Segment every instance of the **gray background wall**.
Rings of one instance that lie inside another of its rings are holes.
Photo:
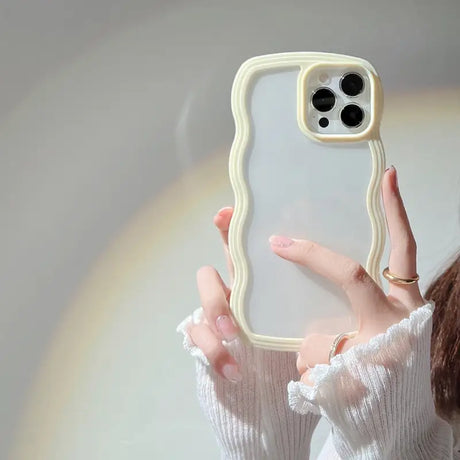
[[[458,246],[460,183],[459,179],[460,65],[460,4],[457,0],[287,2],[99,0],[23,1],[3,0],[0,5],[0,257],[1,310],[0,319],[0,458],[29,459],[216,458],[218,449],[195,399],[192,360],[186,356],[174,331],[176,324],[198,304],[194,272],[203,264],[213,264],[226,276],[220,241],[212,225],[212,215],[222,206],[234,203],[225,165],[234,130],[229,105],[231,81],[240,63],[250,56],[280,51],[315,50],[352,54],[371,60],[381,75],[387,100],[382,131],[390,163],[397,165],[402,190],[419,245],[420,272],[425,286]],[[323,424],[313,446],[316,453],[328,427]]]

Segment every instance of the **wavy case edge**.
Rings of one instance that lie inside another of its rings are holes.
[[[229,230],[229,251],[235,270],[235,274],[230,301],[230,307],[242,331],[242,339],[260,348],[283,351],[298,351],[303,339],[295,338],[283,338],[257,334],[251,331],[244,316],[244,298],[247,287],[249,271],[243,248],[243,227],[249,209],[248,186],[244,180],[243,160],[250,138],[250,117],[247,107],[246,95],[251,80],[259,71],[298,66],[302,70],[307,62],[311,67],[311,60],[316,58],[317,62],[336,64],[356,64],[362,66],[370,72],[373,78],[375,99],[373,107],[373,120],[370,126],[358,136],[353,137],[337,136],[333,141],[344,142],[351,141],[355,142],[364,140],[368,142],[372,158],[372,172],[367,190],[366,201],[372,232],[372,241],[365,268],[372,278],[381,286],[381,280],[379,268],[385,244],[386,232],[386,225],[380,199],[380,186],[385,167],[385,154],[379,131],[383,101],[383,94],[379,79],[375,70],[368,62],[360,58],[331,53],[289,52],[253,57],[242,64],[235,77],[232,89],[231,103],[235,126],[235,134],[229,157],[229,175],[235,198],[234,210]],[[298,112],[299,125],[305,135],[312,136],[302,128]]]

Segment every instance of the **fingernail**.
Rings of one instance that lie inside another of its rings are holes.
[[[224,207],[220,209],[217,214],[220,216],[223,216],[233,208],[230,207]]]
[[[279,247],[287,247],[293,244],[295,242],[291,239],[283,236],[272,235],[271,237],[270,235],[269,242],[273,245]]]
[[[399,190],[399,187],[398,176],[396,168],[393,166],[391,167],[394,169],[395,173],[395,184],[398,190]]]
[[[239,371],[237,366],[233,364],[225,364],[222,368],[222,372],[225,377],[226,378],[230,381],[234,383],[236,383],[242,380],[242,376],[240,372]]]
[[[230,341],[234,339],[238,336],[238,331],[236,327],[231,318],[227,315],[220,315],[216,320],[216,326],[223,336],[225,340]]]
[[[395,186],[396,190],[400,190],[399,189],[398,177],[396,169],[394,165],[392,165],[386,169],[385,172],[385,173],[390,170],[392,170],[394,171],[395,179]]]

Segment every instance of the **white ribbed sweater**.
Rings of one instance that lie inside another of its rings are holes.
[[[460,443],[453,430],[457,431],[458,425],[451,425],[436,415],[430,385],[430,348],[434,303],[427,303],[387,331],[332,358],[330,365],[317,364],[311,372],[312,387],[298,381],[295,353],[264,350],[246,345],[239,339],[224,344],[239,364],[244,380],[235,384],[228,381],[214,371],[203,353],[191,341],[186,329],[191,321],[198,322],[204,313],[200,307],[178,325],[177,331],[184,334],[183,346],[196,360],[197,395],[202,409],[212,425],[224,459],[241,460],[304,460],[309,458],[311,437],[320,417],[325,416],[331,425],[331,433],[317,460],[380,459],[428,460],[460,459]]]

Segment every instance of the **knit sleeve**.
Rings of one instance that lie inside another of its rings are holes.
[[[201,408],[212,427],[221,451],[221,459],[244,460],[250,459],[258,460],[271,459],[304,460],[309,458],[311,437],[320,417],[315,414],[300,414],[292,411],[289,405],[286,387],[289,381],[298,376],[296,365],[296,354],[292,352],[278,352],[256,348],[243,342],[240,338],[223,343],[238,363],[243,377],[242,381],[234,384],[216,373],[201,350],[193,344],[187,330],[192,321],[197,322],[202,318],[202,307],[181,322],[176,330],[184,335],[183,348],[195,357],[197,397]]]
[[[451,425],[436,415],[431,389],[430,364],[430,346],[431,342],[433,303],[428,303],[411,313],[409,317],[390,327],[387,331],[372,338],[368,343],[356,345],[345,352],[332,357],[330,365],[318,364],[311,371],[310,378],[314,385],[310,386],[298,381],[291,381],[288,385],[288,395],[291,408],[298,413],[314,413],[324,415],[331,424],[333,444],[341,459],[370,459],[441,460],[453,458],[453,435]]]

